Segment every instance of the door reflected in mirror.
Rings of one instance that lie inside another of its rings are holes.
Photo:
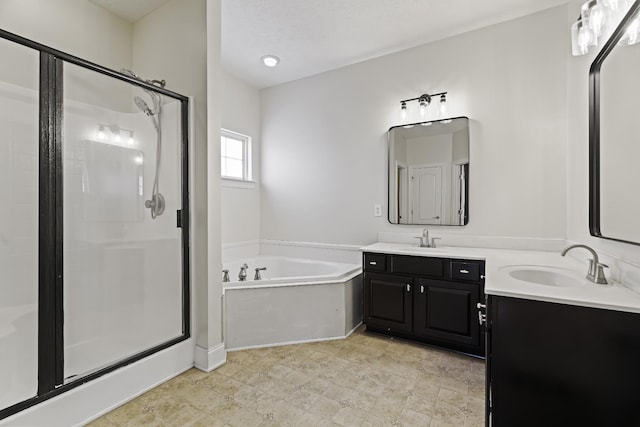
[[[389,223],[396,224],[441,225],[464,225],[468,224],[469,170],[469,132],[468,117],[459,117],[451,119],[391,127],[388,133],[389,162],[388,167]]]

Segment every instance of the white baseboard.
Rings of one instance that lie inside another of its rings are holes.
[[[195,367],[205,372],[209,372],[217,368],[226,363],[226,352],[224,343],[221,343],[210,349],[206,349],[196,345],[195,354]]]
[[[194,347],[194,339],[189,339],[82,385],[62,394],[0,421],[0,426],[10,426],[14,427],[29,426],[45,426],[49,427],[62,426],[79,426],[84,425],[166,381],[193,367]]]

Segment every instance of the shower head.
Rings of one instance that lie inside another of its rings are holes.
[[[134,96],[134,101],[137,107],[148,116],[151,116],[153,113],[149,106],[143,99],[138,96]]]

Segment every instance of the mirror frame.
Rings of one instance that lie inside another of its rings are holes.
[[[601,231],[600,224],[600,146],[600,73],[604,61],[617,45],[618,41],[622,38],[626,30],[626,26],[635,18],[640,11],[640,0],[636,0],[596,57],[591,65],[589,72],[589,228],[591,236],[640,246],[640,242],[636,242],[612,237],[604,236]]]
[[[390,222],[390,213],[391,197],[389,189],[390,187],[389,145],[389,134],[393,129],[408,126],[415,126],[424,123],[430,122],[434,123],[444,120],[467,119],[470,124],[470,120],[468,116],[456,116],[454,117],[449,117],[441,119],[427,120],[420,122],[408,123],[401,125],[395,125],[390,127],[386,132],[387,140],[387,169],[386,167],[387,175],[387,184],[386,188],[387,196],[387,222],[392,225],[403,225],[405,226],[420,225],[422,224],[407,224]],[[468,225],[470,220],[469,216],[469,201],[467,196],[466,205],[466,223],[457,225],[455,224],[432,224],[427,226],[432,227],[436,227],[440,226],[445,227],[464,227]],[[469,154],[471,149],[470,127],[469,129]],[[466,185],[467,194],[469,191],[469,181],[467,181],[467,187]],[[467,178],[469,180],[468,175]]]

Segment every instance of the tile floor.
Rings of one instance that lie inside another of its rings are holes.
[[[225,365],[208,374],[192,369],[131,401],[91,423],[91,427],[116,426],[293,426],[432,426],[484,426],[484,361],[396,339],[368,333],[362,327],[347,339],[334,341],[231,352]]]

